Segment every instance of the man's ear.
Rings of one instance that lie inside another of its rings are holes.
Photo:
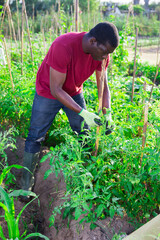
[[[98,42],[97,41],[95,37],[90,37],[89,42],[91,46],[96,45],[94,44]]]

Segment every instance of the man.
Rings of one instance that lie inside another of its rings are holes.
[[[98,24],[88,32],[74,33],[69,33],[62,35],[55,39],[51,46],[38,71],[36,81],[36,92],[33,104],[32,111],[31,123],[28,136],[25,144],[24,161],[23,165],[29,169],[33,173],[38,159],[41,143],[44,139],[46,133],[49,129],[56,115],[62,107],[68,117],[71,128],[79,134],[81,133],[81,124],[84,119],[85,122],[84,129],[88,129],[99,124],[95,121],[101,119],[95,114],[87,111],[82,91],[83,83],[86,80],[96,71],[97,86],[99,90],[102,60],[107,59],[106,69],[109,62],[109,54],[113,52],[119,43],[119,38],[117,28],[112,23],[106,22]],[[31,190],[34,183],[34,176],[30,174],[31,173],[25,170],[24,169],[22,179],[22,189],[27,190]],[[103,95],[103,101],[102,106],[104,115],[106,112],[106,108],[110,108],[110,94],[107,83],[106,74],[105,76],[105,83]]]

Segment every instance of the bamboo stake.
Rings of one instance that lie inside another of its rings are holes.
[[[44,56],[46,53],[46,49],[45,44],[46,46],[45,40],[44,29],[42,28],[43,41],[44,51]]]
[[[138,136],[141,136],[142,132],[142,127],[140,127],[142,126],[138,127]],[[139,122],[142,122],[144,117],[144,108],[142,112],[141,121]],[[144,91],[146,91],[146,82],[144,82],[144,86],[143,87]],[[143,99],[143,104],[145,104],[145,99]]]
[[[4,40],[4,45],[7,58],[7,60],[9,71],[11,83],[11,85],[14,92],[14,85],[12,76],[11,71],[11,66],[8,54],[6,40],[5,42],[5,37],[4,39],[3,42]]]
[[[19,12],[18,5],[18,1],[16,0],[16,6],[17,12],[17,16],[18,30],[18,38],[20,42],[20,29],[19,16]]]
[[[72,6],[71,4],[70,12],[72,21],[73,21],[73,11]],[[70,26],[70,32],[72,32],[72,23]]]
[[[75,0],[75,31],[78,32],[79,18],[79,0]]]
[[[10,19],[9,14],[7,14],[8,18],[8,22],[9,32],[8,36],[9,34],[9,39],[10,41],[9,40],[10,46],[10,53],[8,54],[11,54],[12,50],[12,32]]]
[[[15,31],[13,22],[12,17],[11,11],[8,3],[7,8],[8,16],[9,16],[12,28],[13,33],[13,37],[16,44],[17,46],[17,43]]]
[[[156,65],[158,65],[158,64],[159,59],[158,61],[159,57],[160,43],[160,28],[159,31],[159,37],[157,50],[157,54]]]
[[[135,75],[136,69],[136,61],[137,47],[138,32],[138,28],[136,29],[136,33],[135,48],[134,63],[133,79],[132,84],[132,91],[131,102],[133,102],[134,90]]]
[[[146,103],[144,107],[144,124],[143,129],[142,144],[142,150],[140,162],[140,166],[141,166],[143,157],[143,151],[145,146],[146,138],[147,127],[148,115],[148,103]]]
[[[24,1],[22,1],[22,6],[21,19],[21,23],[22,21],[21,26],[21,75],[23,75],[23,42],[24,28],[24,15],[23,17],[24,13]]]
[[[35,12],[34,8],[34,4],[33,2],[32,9],[32,35],[34,32],[34,10]]]
[[[90,13],[90,0],[88,0],[88,30],[90,28],[89,25]]]
[[[110,64],[110,69],[111,79],[111,83],[113,83],[113,55],[111,53],[110,59],[111,57]]]
[[[31,41],[29,28],[28,19],[27,12],[26,11],[25,0],[22,0],[24,6],[24,10],[26,22],[27,31],[29,43],[30,50],[32,62],[33,66],[34,64],[33,54],[32,50]],[[34,68],[33,69],[34,71]]]
[[[154,84],[155,86],[156,78],[157,78],[160,66],[160,60],[159,63],[157,67],[156,73],[154,79],[151,90],[150,95],[149,102],[150,102],[152,95]]]
[[[131,13],[134,18],[133,9],[133,4],[131,3],[128,8],[128,12],[127,17],[125,29],[125,34],[126,34],[128,26],[128,24]]]
[[[1,31],[3,27],[3,24],[4,20],[7,7],[7,6],[9,2],[9,0],[7,0],[7,1],[4,6],[4,10],[2,12],[4,11],[3,15],[0,16],[2,16],[1,25]]]
[[[99,107],[98,111],[99,113],[102,109],[103,94],[104,90],[104,78],[105,72],[106,60],[103,60],[102,63],[102,69],[100,83],[99,88],[99,92],[98,96],[99,100]],[[99,137],[97,137],[95,145],[95,151],[94,155],[97,156],[99,143]],[[98,136],[99,134],[100,126],[97,126],[97,128],[96,135]]]
[[[60,0],[58,0],[58,12],[60,15]]]
[[[73,0],[73,16],[72,20],[73,28],[73,32],[75,30],[74,25],[75,27],[75,0]]]

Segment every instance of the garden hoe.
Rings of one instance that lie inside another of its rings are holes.
[[[108,60],[104,59],[102,62],[102,69],[100,82],[99,91],[98,97],[99,99],[99,107],[98,111],[99,113],[102,109],[103,94],[104,88],[104,79],[105,71],[106,61]],[[98,150],[99,141],[99,137],[98,137],[97,137],[96,141],[95,146],[95,151],[94,155],[97,156]],[[97,136],[98,136],[100,127],[101,126],[97,126],[97,130],[96,132]]]

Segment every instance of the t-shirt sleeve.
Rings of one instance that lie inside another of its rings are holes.
[[[101,71],[102,69],[102,63],[101,61],[99,65],[98,65],[96,70]],[[107,68],[109,64],[110,58],[109,54],[108,56],[105,69],[107,69]]]
[[[70,57],[65,46],[61,44],[57,43],[54,42],[51,46],[48,52],[46,62],[49,66],[58,71],[62,73],[66,73],[67,71],[67,65],[68,65],[70,61]]]

